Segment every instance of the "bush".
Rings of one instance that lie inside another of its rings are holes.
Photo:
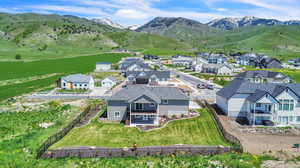
[[[16,54],[15,59],[17,60],[21,60],[22,58],[20,54]]]

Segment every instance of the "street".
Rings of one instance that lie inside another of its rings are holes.
[[[191,87],[195,88],[199,91],[197,92],[193,92],[191,96],[194,99],[204,99],[209,101],[210,102],[215,102],[216,100],[216,93],[220,88],[220,86],[218,86],[214,85],[214,90],[206,89],[198,89],[197,86],[199,84],[213,84],[209,82],[202,79],[200,79],[191,75],[168,68],[164,66],[160,66],[162,67],[162,70],[167,70],[171,71],[171,74],[175,76],[177,76],[177,78],[183,81],[188,85]]]

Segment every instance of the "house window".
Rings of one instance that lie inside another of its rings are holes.
[[[141,103],[137,103],[135,104],[136,106],[136,110],[143,110],[143,104]]]
[[[155,106],[155,103],[149,103],[151,104],[148,106],[153,107]]]
[[[296,121],[300,123],[300,116],[297,116]]]
[[[86,86],[87,86],[87,84],[83,85]]]
[[[279,99],[279,110],[284,111],[293,111],[294,109],[294,100],[284,99]]]
[[[256,107],[261,107],[261,103],[256,103]]]
[[[77,84],[74,84],[75,87],[77,87]]]
[[[120,117],[120,112],[118,111],[116,112],[114,112],[114,117]]]
[[[168,100],[163,100],[163,104],[168,104]]]
[[[66,83],[63,83],[64,88],[66,85]]]

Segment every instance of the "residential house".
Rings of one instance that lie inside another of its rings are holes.
[[[227,62],[227,58],[224,54],[220,54],[208,53],[203,52],[199,53],[196,53],[196,64],[202,64],[200,63],[209,64],[225,64]]]
[[[177,55],[176,56],[172,56],[172,64],[178,66],[184,66],[188,67],[192,66],[194,59],[193,61],[193,57],[189,56]]]
[[[226,64],[203,64],[201,69],[201,73],[204,73],[218,75],[232,75],[233,73],[233,68],[230,66]]]
[[[128,71],[124,73],[126,74],[125,75],[127,84],[157,84],[160,82],[168,81],[170,78],[170,71]]]
[[[117,84],[118,82],[118,81],[115,77],[109,76],[107,77],[101,81],[101,86],[109,88],[111,88]]]
[[[300,63],[300,58],[295,58],[297,59],[292,59],[288,60],[288,63],[291,64],[298,66]]]
[[[107,117],[109,121],[122,121],[131,126],[144,125],[159,125],[160,118],[164,116],[183,115],[189,115],[189,97],[184,94],[180,89],[173,87],[156,87],[144,85],[130,85],[117,92],[107,99]]]
[[[237,64],[245,66],[256,66],[257,62],[258,55],[257,55],[253,53],[249,53],[242,55],[240,54],[232,55],[233,58]]]
[[[158,56],[149,54],[145,54],[144,57],[145,60],[157,60],[160,58]]]
[[[59,83],[59,87],[63,89],[85,89],[89,90],[94,88],[94,82],[95,84],[93,77],[88,75],[78,74],[74,74],[72,75],[65,76],[61,78],[60,77]]]
[[[111,70],[112,64],[107,62],[97,62],[96,65],[96,71],[106,71]]]
[[[119,64],[119,68],[122,72],[131,71],[144,71],[151,70],[150,66],[148,64],[144,63],[144,61],[140,58],[127,58],[129,59],[122,60]]]
[[[216,101],[219,108],[223,110],[226,115],[233,118],[244,118],[248,120],[249,124],[256,125],[266,125],[285,126],[300,126],[300,84],[282,83],[254,83],[247,80],[241,79],[235,79],[227,85],[224,88],[217,92],[217,96]]]
[[[279,69],[283,68],[281,61],[277,60],[279,59],[266,57],[264,58],[260,61],[260,62],[258,66],[261,68],[266,69]]]
[[[275,72],[262,70],[257,70],[253,71],[246,71],[241,73],[236,76],[236,78],[241,78],[249,81],[255,83],[291,83],[291,79],[287,76],[279,72]]]

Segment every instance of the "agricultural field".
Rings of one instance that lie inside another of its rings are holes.
[[[115,123],[103,123],[95,119],[88,125],[83,127],[74,129],[66,136],[60,141],[50,148],[53,149],[61,147],[80,146],[95,146],[118,147],[130,147],[136,144],[139,146],[154,146],[165,145],[182,144],[205,145],[212,146],[219,145],[228,146],[228,144],[220,133],[211,115],[207,110],[203,109],[204,110],[199,110],[200,116],[192,119],[173,121],[168,124],[163,128],[158,130],[154,130],[147,132],[141,132],[136,128],[126,128],[123,124]]]
[[[6,70],[0,72],[0,101],[16,96],[23,94],[32,92],[41,89],[50,87],[54,88],[58,79],[62,76],[67,74],[82,73],[84,74],[92,72],[95,68],[96,62],[109,62],[114,63],[118,62],[121,58],[126,57],[131,55],[129,54],[97,54],[99,55],[85,56],[79,57],[58,59],[50,60],[44,60],[28,62],[0,62],[0,67]]]

